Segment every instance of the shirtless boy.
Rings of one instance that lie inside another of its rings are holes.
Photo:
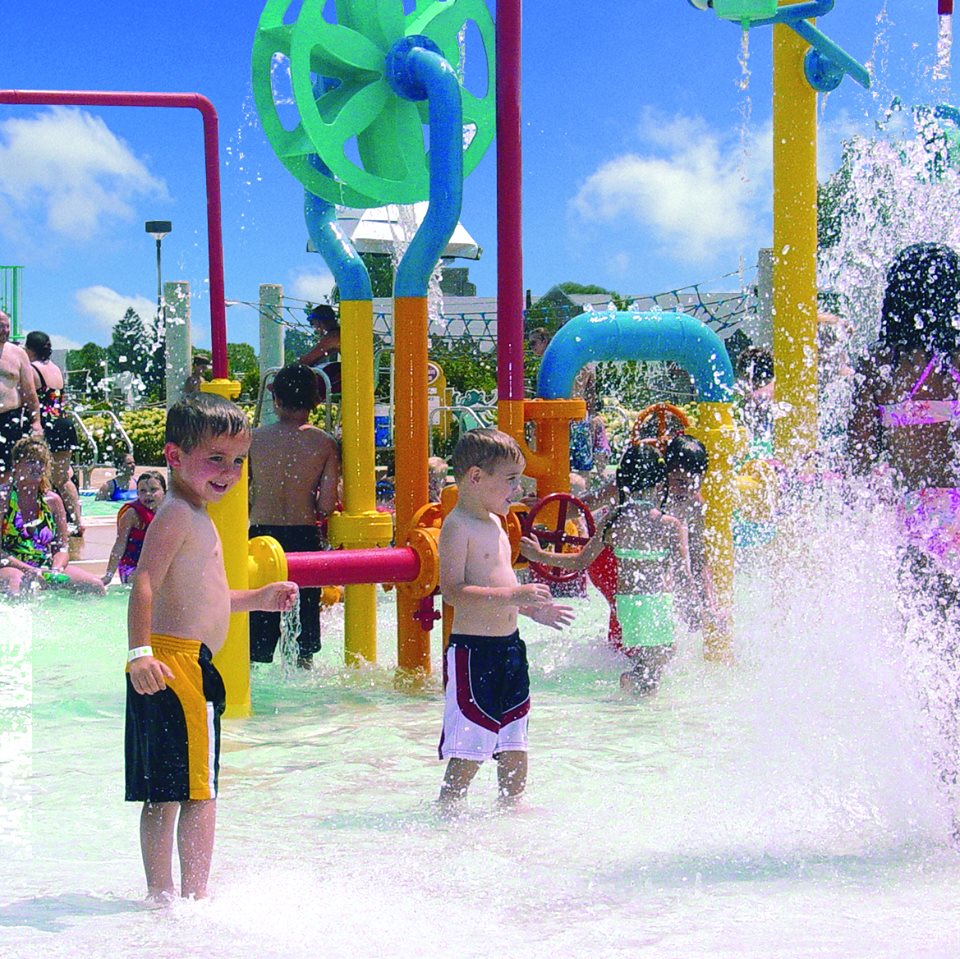
[[[494,429],[476,429],[461,436],[450,461],[458,487],[458,504],[444,520],[439,542],[440,588],[445,602],[454,607],[453,631],[444,659],[445,708],[439,755],[448,761],[439,800],[448,809],[462,801],[483,760],[497,757],[500,801],[506,804],[516,802],[524,791],[527,775],[527,726],[530,701],[526,649],[517,629],[518,612],[557,630],[573,621],[572,608],[554,603],[546,584],[519,585],[511,563],[511,546],[500,519],[518,496],[525,460],[517,444],[509,435]]]
[[[10,317],[0,310],[0,482],[5,481],[5,476],[10,464],[10,458],[14,444],[31,430],[41,435],[43,431],[33,369],[26,351],[10,341],[11,324]]]
[[[316,377],[308,367],[295,364],[278,371],[273,383],[273,399],[278,421],[254,430],[250,452],[251,502],[250,536],[272,536],[287,551],[317,551],[323,546],[319,525],[335,508],[340,471],[338,446],[333,436],[308,423],[308,417],[319,401]],[[319,612],[321,589],[304,589],[301,594],[298,666],[311,669],[313,656],[321,647]],[[250,614],[251,661],[271,663],[280,635],[279,614],[258,612]]]
[[[250,427],[243,412],[227,400],[208,394],[194,394],[178,401],[167,414],[165,456],[171,472],[171,489],[148,528],[129,603],[126,738],[126,800],[143,803],[140,824],[141,848],[150,900],[164,901],[176,895],[172,875],[172,845],[176,830],[180,863],[182,896],[205,897],[214,841],[221,716],[225,706],[224,683],[211,660],[225,642],[230,614],[255,609],[285,610],[295,602],[297,587],[291,583],[274,583],[257,590],[231,591],[227,584],[219,535],[207,512],[208,504],[218,502],[238,481],[250,444]]]

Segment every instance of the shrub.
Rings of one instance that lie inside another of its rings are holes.
[[[134,456],[138,464],[154,466],[165,465],[163,453],[166,412],[165,407],[148,407],[135,410],[124,411],[119,416],[122,424],[133,445]]]

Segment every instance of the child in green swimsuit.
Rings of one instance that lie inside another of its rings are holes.
[[[621,458],[616,477],[620,503],[603,517],[594,535],[579,553],[558,554],[544,550],[534,538],[523,537],[520,550],[528,559],[565,569],[587,569],[607,546],[611,548],[617,560],[616,612],[623,631],[622,645],[625,653],[635,660],[634,668],[621,675],[621,687],[641,693],[652,692],[657,688],[664,668],[673,654],[674,636],[673,582],[676,577],[686,584],[691,576],[687,531],[683,522],[662,512],[665,494],[666,470],[662,459],[654,447],[641,444],[629,447]]]

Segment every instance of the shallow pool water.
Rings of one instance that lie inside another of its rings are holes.
[[[145,911],[137,837],[138,806],[122,802],[123,670],[125,590],[115,586],[103,602],[57,596],[30,606],[0,607],[0,787],[4,826],[0,840],[0,956],[145,956],[357,957],[374,956],[928,957],[960,955],[960,858],[949,843],[951,811],[933,761],[934,737],[904,674],[910,660],[894,608],[895,561],[888,530],[871,515],[811,517],[804,550],[756,552],[737,578],[737,666],[703,663],[696,637],[683,637],[678,659],[658,695],[641,703],[622,696],[616,683],[623,663],[603,645],[604,603],[597,594],[578,602],[578,621],[564,637],[534,625],[526,629],[532,671],[531,774],[524,810],[498,815],[493,767],[481,769],[465,816],[453,824],[439,821],[432,806],[443,770],[435,755],[442,705],[439,680],[414,697],[392,689],[392,596],[381,593],[381,665],[357,672],[342,667],[342,612],[325,612],[325,649],[310,675],[271,665],[253,670],[253,718],[225,723],[219,821],[210,900]]]

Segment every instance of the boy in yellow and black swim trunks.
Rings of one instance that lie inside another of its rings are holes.
[[[291,583],[274,583],[257,590],[235,591],[228,588],[219,536],[207,512],[207,505],[218,501],[239,481],[252,436],[245,413],[227,400],[206,393],[187,396],[167,413],[165,455],[171,474],[170,491],[147,530],[130,600],[126,732],[126,800],[142,802],[140,837],[149,898],[161,901],[176,896],[172,873],[173,837],[177,833],[182,896],[205,897],[214,841],[221,718],[225,701],[223,682],[212,660],[225,642],[230,613],[254,610],[282,611],[293,605],[298,587]]]

